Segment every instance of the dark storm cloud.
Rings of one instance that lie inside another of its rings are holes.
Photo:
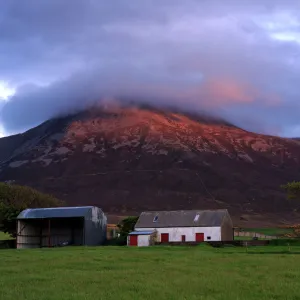
[[[21,131],[58,114],[83,107],[102,98],[132,98],[178,105],[199,110],[206,109],[221,114],[241,126],[251,130],[280,134],[295,134],[299,124],[299,117],[300,39],[300,1],[240,1],[236,0],[222,1],[165,0],[157,1],[144,0],[134,1],[117,0],[113,1],[83,0],[64,1],[60,0],[44,1],[33,0],[21,1],[6,0],[1,2],[0,19],[0,80],[16,87],[17,92],[1,109],[0,121],[7,133]]]

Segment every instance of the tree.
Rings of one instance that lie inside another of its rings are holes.
[[[120,231],[120,239],[124,241],[125,244],[126,242],[126,240],[129,233],[134,230],[134,227],[139,217],[131,216],[124,219],[117,225]]]
[[[289,199],[293,199],[300,200],[300,182],[294,181],[292,182],[291,182],[281,186],[287,193],[287,195]]]
[[[291,182],[281,186],[287,193],[287,195],[288,199],[292,199],[299,200],[300,202],[300,182],[294,181],[292,182]],[[291,228],[293,232],[293,236],[300,237],[300,226],[298,223],[297,225],[289,226],[290,230]]]
[[[16,218],[22,210],[29,208],[34,208],[53,207],[62,206],[63,202],[55,198],[50,195],[41,193],[36,190],[29,187],[12,184],[2,183],[0,181],[0,226],[3,231],[10,234],[12,237],[16,237]]]

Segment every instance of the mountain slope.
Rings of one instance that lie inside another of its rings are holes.
[[[94,108],[74,115],[51,120],[21,135],[0,139],[0,180],[14,180],[19,183],[27,184],[66,200],[68,204],[77,205],[95,204],[112,213],[136,212],[147,209],[228,208],[233,215],[253,214],[288,213],[296,206],[287,202],[279,186],[285,182],[299,178],[300,142],[296,140],[256,134],[235,127],[221,120],[202,116],[193,116],[177,112],[165,111],[147,107],[116,107]]]

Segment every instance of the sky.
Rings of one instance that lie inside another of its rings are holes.
[[[0,19],[0,137],[24,131],[52,117],[86,107],[92,103],[106,99],[130,99],[145,101],[158,105],[162,103],[194,111],[207,111],[216,114],[245,129],[261,133],[292,137],[300,137],[300,1],[293,0],[183,0],[112,0],[53,0],[49,1],[31,0],[1,0]]]

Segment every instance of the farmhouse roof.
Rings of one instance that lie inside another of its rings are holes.
[[[222,210],[191,210],[169,211],[154,211],[142,212],[135,226],[135,229],[140,228],[151,228],[174,227],[217,227],[221,225],[225,216],[229,216],[227,208]]]
[[[133,231],[128,234],[130,235],[150,235],[154,233],[154,232],[153,230],[150,230],[146,231]]]
[[[24,210],[18,215],[17,219],[40,219],[53,218],[84,217],[88,215],[93,206],[83,206],[81,207],[66,207],[44,208],[40,208],[28,209]]]

